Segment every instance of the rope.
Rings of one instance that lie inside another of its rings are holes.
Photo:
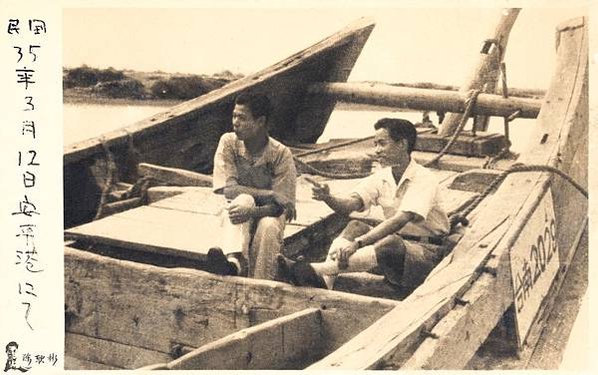
[[[112,153],[104,142],[103,139],[100,144],[106,156],[107,177],[102,187],[102,191],[98,208],[93,220],[96,220],[102,217],[108,194],[113,184],[114,178],[115,173],[116,175],[116,164]]]
[[[294,162],[311,173],[317,175],[328,178],[335,179],[350,179],[363,178],[368,176],[372,173],[368,172],[341,173],[339,173],[322,171],[302,161],[296,157],[293,157]]]
[[[477,100],[478,95],[480,94],[481,90],[478,89],[470,91],[468,97],[465,102],[466,107],[458,127],[447,144],[445,146],[432,160],[423,165],[426,167],[430,167],[436,165],[440,159],[444,156],[457,139],[460,134],[464,128],[469,118]]]
[[[564,172],[554,167],[543,165],[530,165],[516,164],[496,177],[481,194],[474,199],[468,206],[461,211],[457,212],[450,216],[451,231],[456,225],[461,224],[467,227],[468,223],[467,216],[480,204],[482,200],[492,193],[508,175],[512,173],[531,172],[548,172],[557,174],[579,191],[585,198],[588,198],[588,191],[584,188],[571,177]]]
[[[374,136],[367,136],[367,137],[356,139],[351,140],[343,142],[329,146],[321,148],[315,150],[311,150],[299,153],[294,156],[296,157],[301,157],[326,151],[333,149],[338,148],[345,146],[350,145],[364,141],[369,140],[374,138]]]
[[[133,134],[131,133],[125,128],[126,129],[122,129],[126,132],[127,136],[127,140],[128,148],[134,159],[134,163],[137,164],[137,161],[141,160],[141,154],[138,148],[136,147],[134,143]]]

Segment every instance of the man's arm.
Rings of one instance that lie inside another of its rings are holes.
[[[395,233],[410,221],[414,221],[416,222],[422,220],[420,215],[410,212],[400,211],[392,217],[384,221],[365,234],[356,238],[345,246],[345,247],[337,249],[337,252],[333,254],[329,254],[332,259],[336,259],[340,268],[343,269],[347,267],[349,257],[359,249],[366,246],[371,245],[391,234]]]
[[[318,183],[312,179],[306,178],[306,180],[312,184],[312,197],[313,199],[322,201],[328,205],[331,209],[340,214],[347,215],[355,211],[361,211],[364,206],[362,199],[357,195],[352,195],[348,197],[337,197],[330,194],[330,190],[328,185]]]
[[[253,207],[249,207],[236,205],[231,205],[228,210],[229,210],[229,218],[233,224],[240,224],[249,220],[250,219],[257,219],[268,216],[273,217],[277,217],[282,214],[284,209],[279,205],[274,203],[270,203],[265,205]]]
[[[409,222],[417,222],[423,220],[421,216],[412,212],[399,211],[392,217],[384,221],[365,234],[355,239],[355,241],[359,243],[360,247],[371,245],[391,234],[398,232],[402,228]]]
[[[266,189],[261,189],[250,187],[240,185],[236,183],[232,183],[228,182],[230,183],[224,187],[224,194],[226,198],[231,200],[236,198],[239,194],[246,194],[250,195],[255,199],[265,200],[273,197],[273,191]]]

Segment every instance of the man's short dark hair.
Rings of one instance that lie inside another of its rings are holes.
[[[9,347],[14,346],[17,350],[18,348],[18,344],[16,342],[12,341],[10,342],[6,345],[5,351],[8,351],[9,349]]]
[[[270,114],[271,108],[270,101],[266,95],[255,93],[242,93],[236,97],[235,104],[240,105],[247,106],[250,110],[254,118],[265,116],[267,121]]]
[[[402,119],[388,118],[384,118],[377,121],[373,127],[377,130],[382,129],[386,129],[391,137],[395,142],[403,139],[407,139],[408,151],[409,155],[413,150],[416,142],[417,136],[417,132],[414,126],[410,121]]]

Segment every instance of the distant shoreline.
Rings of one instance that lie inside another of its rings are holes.
[[[65,95],[63,98],[63,104],[80,105],[99,105],[130,106],[146,106],[169,107],[183,103],[185,101],[152,99],[139,99],[117,98],[89,97],[78,95]],[[377,111],[400,112],[423,112],[419,111],[406,109],[377,106],[365,104],[360,104],[341,102],[337,102],[335,109],[349,111]]]
[[[91,97],[80,95],[65,95],[63,97],[63,104],[84,105],[111,105],[122,106],[126,105],[133,106],[160,106],[167,107],[174,106],[183,102],[179,100],[153,99],[142,99],[120,98]]]

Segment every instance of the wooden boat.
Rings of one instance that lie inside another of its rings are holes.
[[[476,105],[468,109],[462,95],[440,91],[344,83],[374,25],[363,20],[269,68],[124,129],[68,147],[64,155],[66,237],[65,258],[65,303],[67,368],[226,369],[362,369],[464,368],[494,329],[510,318],[523,353],[532,349],[542,320],[561,284],[587,224],[587,200],[566,181],[543,169],[508,174],[515,160],[498,160],[495,169],[482,169],[489,155],[499,153],[506,143],[503,135],[460,133],[448,154],[435,163],[435,173],[443,177],[442,191],[447,211],[461,211],[483,192],[487,194],[467,217],[470,225],[454,233],[454,248],[416,290],[393,289],[374,274],[343,275],[336,291],[299,287],[279,282],[212,275],[200,269],[212,237],[220,234],[211,227],[218,211],[209,198],[209,173],[214,149],[219,136],[230,128],[231,104],[238,93],[249,89],[272,93],[276,110],[271,120],[272,134],[292,147],[300,172],[319,171],[335,191],[350,187],[356,180],[337,177],[355,177],[371,171],[368,139],[315,144],[338,98],[381,105],[405,105],[417,109],[433,109],[482,115],[507,116],[518,110],[519,116],[537,117],[531,148],[517,159],[516,163],[554,167],[587,187],[588,78],[587,20],[579,18],[557,27],[557,71],[543,100],[504,98],[490,94],[479,94]],[[298,218],[285,229],[285,254],[318,260],[348,220],[309,198],[308,186],[298,177]],[[129,191],[140,175],[189,187],[152,187],[141,196],[110,204],[107,197],[120,186]],[[449,140],[422,128],[414,158],[420,162],[431,161]],[[485,190],[501,174],[495,190]],[[120,211],[145,201],[146,205]]]

